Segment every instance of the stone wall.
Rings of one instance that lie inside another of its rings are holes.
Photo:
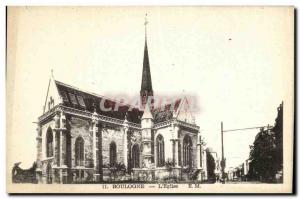
[[[132,148],[134,144],[138,144],[140,151],[140,168],[142,165],[142,132],[138,130],[129,129],[127,134],[124,134],[125,130],[123,126],[114,125],[105,123],[98,124],[102,137],[102,154],[103,166],[108,165],[110,160],[109,153],[110,144],[115,141],[117,156],[117,162],[124,163],[124,147],[126,143],[128,148],[127,153],[127,159],[128,163],[126,167],[130,166],[132,159]],[[70,116],[68,119],[68,129],[66,134],[70,135],[69,151],[65,155],[70,158],[70,165],[68,164],[71,168],[75,168],[75,142],[78,137],[82,137],[84,140],[84,159],[86,172],[90,172],[91,174],[83,176],[93,176],[98,170],[93,170],[93,143],[92,122],[90,119],[86,119],[75,116]],[[55,175],[55,172],[58,172],[60,168],[56,168],[54,158],[46,158],[46,135],[48,128],[54,129],[54,121],[49,119],[49,122],[42,125],[39,130],[41,133],[42,141],[41,145],[36,149],[42,152],[40,156],[41,163],[40,167],[42,175],[42,182],[46,182],[46,169],[49,164],[53,170],[53,182],[59,182],[58,175]],[[153,131],[154,135],[154,162],[156,167],[156,139],[158,135],[162,135],[164,139],[164,143],[165,161],[172,160],[173,158],[173,144],[171,140],[173,139],[173,126],[170,126],[162,128]],[[183,144],[183,140],[186,135],[189,135],[192,141],[193,146],[192,147],[192,164],[195,169],[197,166],[197,161],[199,157],[197,157],[197,134],[188,131],[188,130],[179,128],[179,142],[181,147],[179,148],[180,158],[182,162],[183,152],[182,148]],[[170,176],[165,167],[160,167],[155,172],[156,179],[164,179]],[[204,157],[203,159],[203,168],[206,167]],[[96,157],[99,158],[99,152],[98,150]],[[55,138],[54,131],[53,132],[53,138]],[[179,176],[180,172],[175,175]]]
[[[186,135],[190,136],[190,137],[192,141],[192,165],[195,169],[197,166],[197,162],[200,157],[197,157],[197,134],[189,132],[185,130],[180,130],[180,135],[179,139],[181,147],[181,159],[182,161],[183,153],[182,147],[183,145],[183,140],[185,136]]]
[[[165,163],[168,159],[172,160],[173,156],[172,154],[173,146],[171,141],[172,137],[171,128],[170,126],[168,127],[158,129],[155,133],[154,140],[154,151],[155,159],[154,157],[155,163],[155,167],[156,165],[157,159],[156,155],[157,157],[156,150],[157,152],[156,145],[156,139],[159,134],[161,134],[163,136],[164,140],[164,145],[165,159]]]
[[[71,142],[71,156],[72,168],[75,167],[75,145],[76,139],[81,136],[84,140],[84,155],[85,167],[90,168],[94,167],[93,166],[92,153],[93,153],[92,148],[92,134],[90,131],[91,125],[90,121],[76,117],[72,116],[69,122],[70,126]]]
[[[141,168],[142,160],[141,156],[142,152],[142,133],[139,131],[134,130],[130,130],[130,137],[129,144],[130,142],[128,149],[129,159],[128,157],[128,162],[132,161],[132,149],[135,144],[137,144],[139,147],[140,156],[139,161],[140,159],[140,164],[139,164]]]
[[[42,154],[41,158],[42,160],[46,159],[46,135],[48,128],[49,128],[53,129],[54,127],[54,121],[52,120],[47,123],[41,126],[42,138],[42,144],[41,148],[42,152],[41,154]],[[55,135],[54,134],[54,130],[53,133],[53,139]]]
[[[40,151],[41,156],[39,157],[42,164],[38,165],[40,170],[41,170],[41,175],[39,179],[40,180],[39,183],[46,183],[47,174],[46,173],[47,167],[49,163],[52,169],[54,165],[53,158],[47,158],[46,153],[46,135],[47,131],[49,128],[53,129],[54,127],[54,122],[55,121],[51,120],[49,122],[42,125],[40,130],[42,139],[41,141],[41,145],[37,148],[39,154]],[[53,130],[53,139],[55,135],[54,131]]]
[[[109,148],[111,143],[114,142],[115,142],[116,146],[117,156],[117,162],[123,162],[124,160],[123,154],[124,142],[124,134],[120,127],[109,126],[105,125],[107,126],[102,127],[102,147],[103,161],[103,165],[105,165],[109,164]]]

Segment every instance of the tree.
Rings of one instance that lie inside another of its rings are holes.
[[[272,180],[275,175],[276,171],[276,168],[274,164],[274,156],[276,156],[275,149],[275,140],[274,133],[269,130],[265,130],[261,129],[254,142],[254,146],[251,151],[250,154],[250,159],[252,162],[253,171],[254,171],[251,176],[263,181],[268,181]]]
[[[216,166],[214,158],[208,150],[206,154],[207,154],[207,179],[210,181],[215,182],[216,178],[215,171]]]
[[[281,170],[283,169],[283,101],[278,108],[277,110],[278,112],[277,118],[275,120],[275,124],[273,130],[273,131],[275,134],[275,143],[276,147],[275,151],[276,155],[274,159],[274,162],[276,166],[276,170],[280,171]]]
[[[267,182],[275,182],[275,176],[278,171],[282,170],[282,161],[283,147],[282,140],[283,132],[282,134],[283,118],[283,104],[280,104],[277,117],[275,121],[275,126],[271,129],[265,129],[267,130],[261,129],[260,132],[256,135],[254,143],[252,147],[251,145],[250,156],[250,162],[251,160],[250,167],[249,176],[250,178]]]

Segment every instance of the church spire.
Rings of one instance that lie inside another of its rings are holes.
[[[145,24],[144,22],[145,28],[145,39],[144,54],[143,65],[142,80],[140,94],[143,108],[147,102],[149,96],[153,96],[152,83],[151,79],[150,66],[148,53],[147,40],[147,26],[148,22],[147,19],[147,15],[146,13],[145,20]]]

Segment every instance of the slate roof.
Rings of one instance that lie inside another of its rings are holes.
[[[112,99],[107,98],[103,96],[88,92],[82,90],[66,84],[56,80],[55,83],[59,94],[63,100],[63,105],[69,107],[87,111],[93,113],[95,109],[98,114],[117,119],[124,120],[127,111],[127,120],[133,123],[140,124],[143,113],[141,109],[131,107],[129,111],[130,105],[122,104],[119,107],[115,112],[114,108],[118,102]],[[152,110],[152,114],[154,119],[154,123],[159,123],[171,119],[173,116],[173,112],[174,111],[170,110],[171,104],[166,105],[164,110],[156,109]],[[102,99],[105,99],[104,107],[113,109],[109,111],[104,111],[100,109],[100,103]],[[175,102],[175,110],[177,110],[180,103],[180,99]]]
[[[172,109],[171,104],[167,104],[164,109],[154,109],[152,112],[153,117],[154,121],[154,123],[158,123],[163,122],[169,120],[173,118],[173,113],[175,112],[170,109]],[[181,100],[182,99],[179,99],[175,101],[174,109],[176,112],[179,107]]]

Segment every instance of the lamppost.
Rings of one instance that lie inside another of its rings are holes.
[[[224,173],[225,166],[224,151],[223,136],[223,122],[221,122],[221,148],[222,146],[221,151],[221,155],[222,157],[220,165],[221,163],[221,181],[224,185],[225,183],[225,171]]]

